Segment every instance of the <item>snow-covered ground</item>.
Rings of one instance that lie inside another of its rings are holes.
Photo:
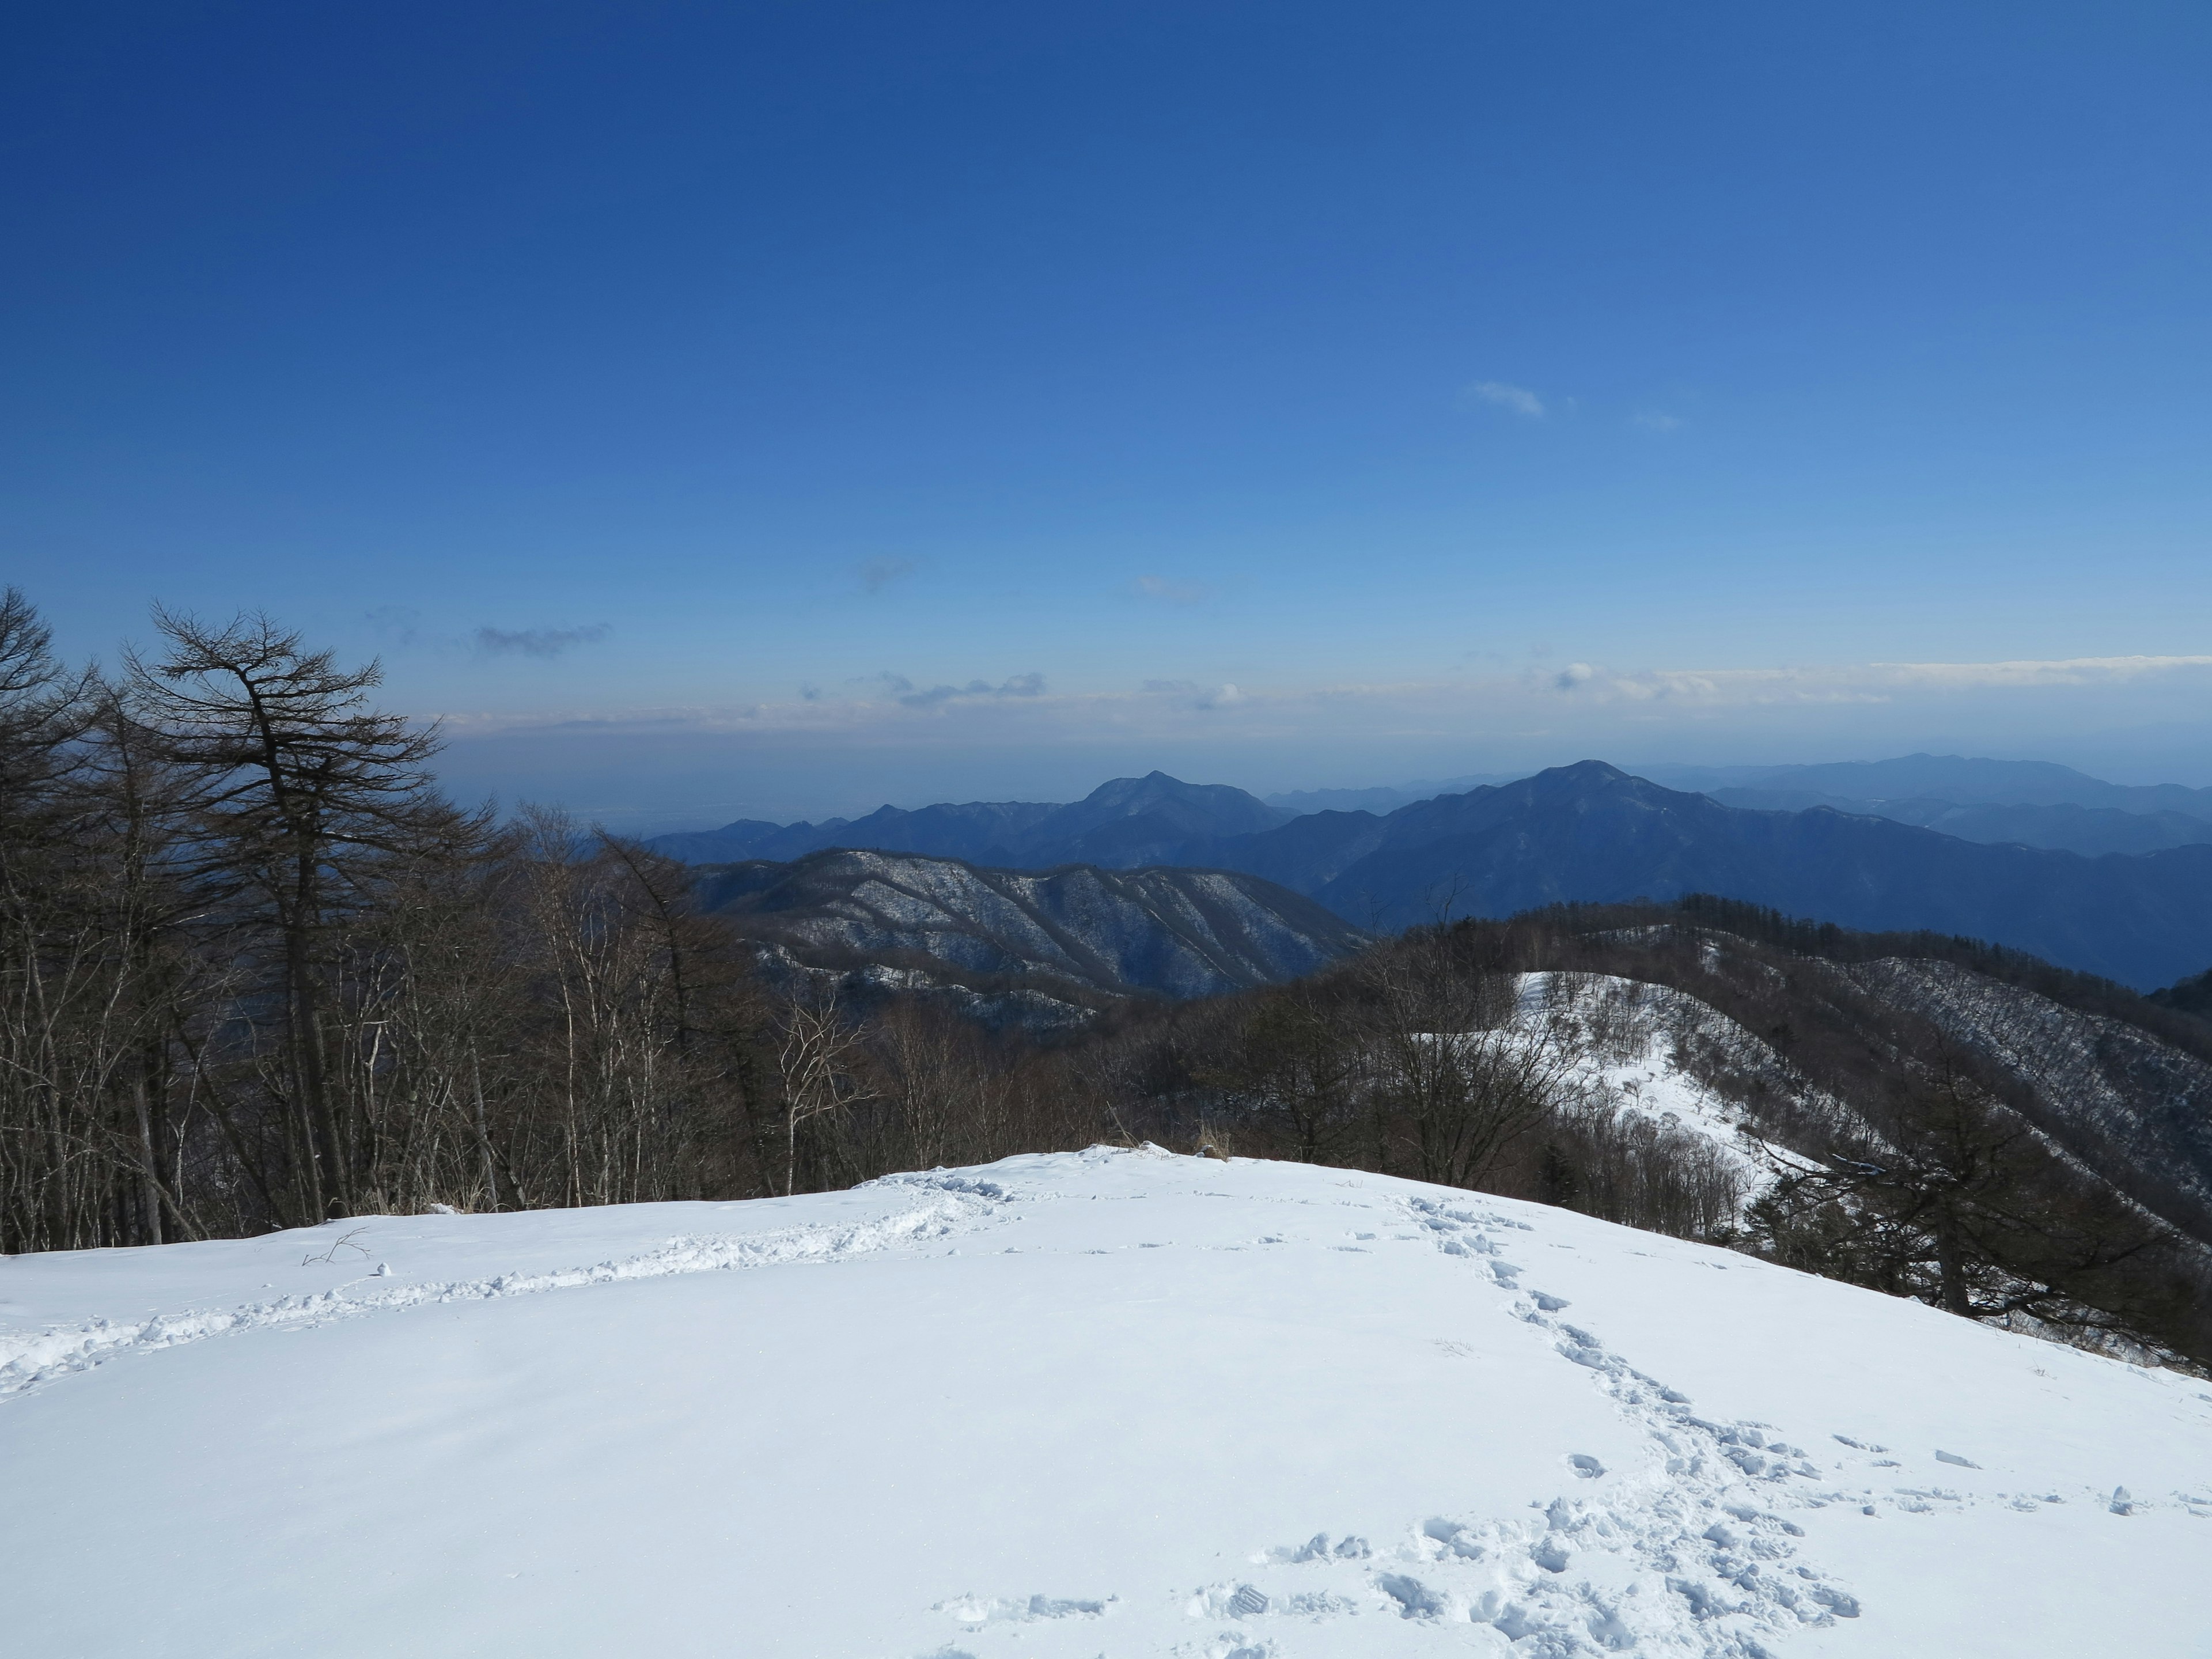
[[[1549,1210],[1339,1170],[1095,1149],[787,1200],[348,1222],[255,1240],[0,1261],[0,1646],[36,1655],[782,1656],[862,1659],[1449,1655],[2205,1656],[2212,1638],[2212,1385],[2069,1351],[1722,1252]]]

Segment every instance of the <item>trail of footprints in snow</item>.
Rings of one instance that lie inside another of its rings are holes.
[[[654,1251],[585,1267],[535,1272],[510,1272],[472,1280],[425,1283],[386,1283],[375,1291],[349,1297],[349,1285],[223,1310],[191,1310],[125,1324],[97,1318],[73,1327],[0,1335],[0,1398],[22,1394],[118,1357],[257,1330],[310,1328],[337,1320],[433,1304],[486,1300],[638,1279],[832,1260],[962,1234],[989,1223],[1006,1197],[999,1185],[963,1176],[890,1176],[871,1185],[913,1188],[924,1195],[915,1207],[872,1221],[809,1224],[753,1235],[678,1237]],[[383,1269],[363,1278],[386,1279]]]
[[[1626,1364],[1590,1332],[1560,1318],[1565,1300],[1518,1284],[1523,1269],[1503,1259],[1486,1229],[1534,1231],[1527,1224],[1420,1198],[1408,1200],[1414,1220],[1446,1254],[1484,1262],[1518,1319],[1550,1337],[1559,1356],[1588,1370],[1624,1417],[1644,1430],[1654,1446],[1654,1469],[1640,1476],[1624,1474],[1603,1498],[1555,1497],[1539,1518],[1480,1521],[1431,1516],[1395,1547],[1377,1553],[1362,1538],[1322,1535],[1254,1557],[1270,1588],[1243,1581],[1209,1587],[1192,1598],[1189,1614],[1232,1626],[1187,1651],[1192,1659],[1275,1659],[1280,1649],[1254,1628],[1276,1620],[1312,1620],[1366,1612],[1421,1620],[1482,1622],[1544,1659],[1630,1650],[1714,1659],[1762,1659],[1771,1653],[1761,1640],[1859,1615],[1857,1598],[1797,1555],[1803,1529],[1776,1510],[1848,1504],[1875,1514],[1874,1492],[1807,1487],[1824,1472],[1764,1423],[1717,1424],[1695,1415],[1689,1398]],[[1894,1487],[1893,1506],[1923,1514],[1974,1502],[1946,1488]],[[1562,1461],[1573,1477],[1596,1482],[1609,1472],[1587,1454],[1568,1453]],[[1878,1468],[1901,1468],[1879,1447],[1834,1435]],[[2063,1500],[2055,1493],[1998,1498],[2022,1510]],[[2138,1505],[2122,1487],[2106,1506],[2124,1516]],[[2204,1499],[2176,1494],[2192,1513],[2212,1514]],[[1938,1449],[1938,1462],[1977,1468],[1961,1455]]]
[[[1557,1317],[1569,1305],[1560,1298],[1517,1285],[1522,1269],[1502,1259],[1486,1229],[1531,1231],[1525,1223],[1413,1198],[1411,1218],[1448,1254],[1484,1262],[1495,1283],[1516,1296],[1510,1310],[1582,1369],[1653,1444],[1652,1469],[1620,1474],[1601,1495],[1556,1497],[1534,1516],[1498,1520],[1436,1516],[1409,1529],[1405,1541],[1379,1551],[1363,1538],[1318,1536],[1254,1557],[1263,1584],[1241,1581],[1207,1586],[1191,1599],[1188,1613],[1231,1626],[1186,1650],[1190,1659],[1271,1659],[1281,1650],[1263,1628],[1278,1619],[1307,1620],[1368,1612],[1419,1620],[1479,1622],[1546,1659],[1629,1650],[1716,1659],[1766,1659],[1765,1639],[1859,1614],[1856,1596],[1797,1556],[1803,1529],[1775,1510],[1824,1504],[1842,1496],[1794,1491],[1790,1484],[1820,1474],[1802,1452],[1759,1425],[1712,1423],[1695,1415],[1687,1397],[1626,1364],[1589,1331]],[[1595,1457],[1570,1452],[1562,1465],[1570,1478],[1596,1483],[1609,1474]]]

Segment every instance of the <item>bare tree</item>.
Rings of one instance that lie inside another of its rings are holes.
[[[786,1110],[786,1194],[795,1191],[799,1133],[802,1124],[836,1115],[872,1096],[858,1073],[865,1038],[854,1022],[847,1018],[834,981],[793,994],[786,1002],[776,1057]]]
[[[2032,1127],[1978,1084],[1947,1044],[1919,1060],[1920,1079],[1891,1103],[1875,1136],[1832,1146],[1817,1164],[1782,1167],[1771,1188],[1750,1207],[1755,1240],[1766,1253],[1797,1266],[1923,1299],[1958,1315],[1992,1320],[2022,1312],[2058,1325],[2124,1329],[2166,1322],[2172,1312],[2156,1304],[2172,1288],[2135,1274],[2132,1267],[2185,1256],[2174,1231],[2141,1208],[2087,1180]]]
[[[1292,988],[1264,994],[1242,1026],[1230,1064],[1206,1075],[1224,1090],[1241,1115],[1284,1125],[1300,1162],[1322,1162],[1337,1154],[1357,1127],[1363,1051],[1358,1030],[1336,1011],[1325,1006],[1308,988]]]
[[[299,1133],[301,1205],[310,1214],[348,1213],[355,1206],[350,1147],[336,1109],[323,1023],[328,1000],[323,946],[336,925],[372,903],[384,869],[440,842],[463,842],[483,827],[436,795],[426,764],[440,746],[437,732],[368,706],[368,695],[381,680],[377,663],[346,672],[263,616],[242,616],[221,629],[157,607],[154,619],[166,647],[158,659],[128,659],[131,688],[162,737],[166,760],[192,780],[187,863],[210,899],[270,940],[286,1085]]]
[[[1514,977],[1477,966],[1455,930],[1440,927],[1413,932],[1398,950],[1372,955],[1363,966],[1362,984],[1369,1000],[1370,1094],[1378,1140],[1385,1144],[1393,1125],[1401,1125],[1411,1141],[1415,1174],[1440,1184],[1472,1188],[1486,1180],[1502,1152],[1548,1120],[1573,1058],[1561,1032],[1549,1018],[1519,1019]]]

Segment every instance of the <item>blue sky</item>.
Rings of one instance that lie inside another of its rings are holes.
[[[555,799],[637,828],[979,796],[1062,798],[1152,766],[1269,791],[1607,758],[1720,762],[1843,758],[1934,747],[2063,759],[2118,777],[2212,777],[2212,12],[2198,5],[122,5],[18,11],[0,57],[0,190],[14,252],[0,266],[0,576],[27,587],[81,653],[143,635],[146,605],[266,609],[350,656],[382,655],[392,703],[449,721],[455,787]]]

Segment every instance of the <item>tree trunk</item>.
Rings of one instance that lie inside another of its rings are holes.
[[[1944,1310],[1965,1316],[1970,1313],[1970,1301],[1959,1248],[1956,1221],[1947,1209],[1938,1208],[1933,1230],[1937,1250],[1940,1296]]]
[[[310,1150],[311,1198],[319,1218],[350,1214],[352,1206],[341,1137],[327,1086],[303,921],[296,913],[287,927],[288,975],[295,1062]]]
[[[164,1243],[161,1185],[156,1158],[155,1138],[153,1132],[147,1079],[142,1072],[136,1082],[133,1095],[142,1164],[138,1185],[143,1227],[146,1243],[157,1245]]]

